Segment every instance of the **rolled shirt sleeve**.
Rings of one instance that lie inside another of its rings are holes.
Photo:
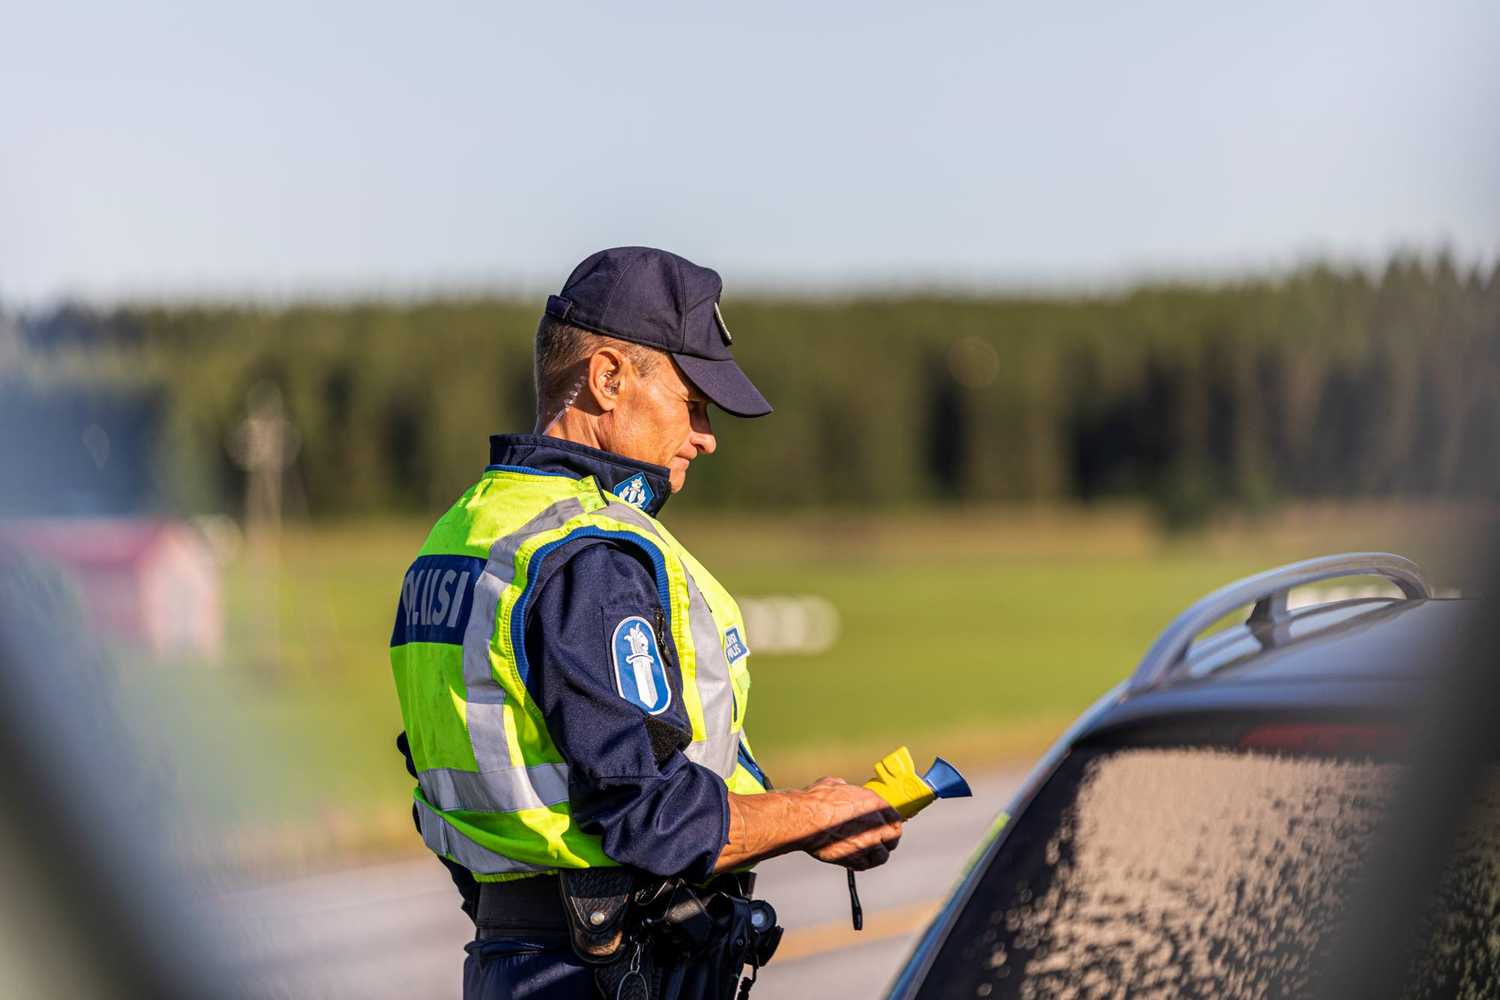
[[[659,629],[660,654],[671,691],[669,703],[652,716],[625,695],[617,673],[613,636],[618,625],[634,615],[654,623],[662,609],[652,567],[632,549],[605,540],[587,539],[563,547],[549,557],[526,620],[525,639],[530,671],[526,685],[542,710],[550,734],[568,766],[571,812],[582,829],[601,838],[604,852],[613,860],[662,876],[682,876],[697,882],[708,879],[728,836],[728,790],[719,775],[687,758],[682,751],[691,740],[691,726],[683,703],[681,673],[668,628]]]

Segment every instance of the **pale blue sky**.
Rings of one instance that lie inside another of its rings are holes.
[[[107,302],[121,297],[399,293],[471,288],[528,289],[554,286],[586,252],[617,243],[661,244],[721,270],[735,288],[1025,284],[1096,286],[1141,276],[1277,269],[1314,256],[1373,261],[1394,247],[1451,248],[1463,262],[1488,264],[1500,253],[1500,3],[1476,2],[1020,4],[753,3],[715,11],[702,4],[205,4],[7,3],[0,66],[0,305],[38,306],[70,294]]]

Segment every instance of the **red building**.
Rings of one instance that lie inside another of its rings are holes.
[[[223,641],[224,622],[219,561],[201,533],[186,522],[128,518],[67,518],[0,520],[0,541],[57,566],[70,576],[95,627],[110,641],[123,641],[156,653],[190,653],[216,658]]]

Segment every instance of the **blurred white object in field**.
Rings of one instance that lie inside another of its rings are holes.
[[[745,619],[750,652],[786,655],[815,655],[828,651],[836,643],[840,630],[840,616],[834,604],[819,595],[766,595],[737,599]]]

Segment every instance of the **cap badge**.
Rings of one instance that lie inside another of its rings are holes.
[[[733,338],[722,316],[718,303],[714,303],[714,311],[715,319],[724,342],[726,346],[732,345]]]

